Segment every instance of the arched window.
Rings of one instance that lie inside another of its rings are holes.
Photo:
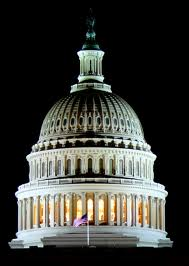
[[[137,160],[136,167],[136,176],[139,176],[139,162]]]
[[[37,162],[36,169],[36,178],[40,177],[39,176],[39,166]]]
[[[90,157],[88,160],[88,173],[92,173],[92,159]]]
[[[88,217],[89,221],[93,221],[93,200],[92,199],[88,199],[87,203]]]
[[[66,197],[65,206],[65,220],[67,223],[70,219],[70,202],[69,197]]]
[[[123,214],[122,219],[123,223],[125,223],[127,220],[127,207],[126,202],[126,198],[124,195],[122,203],[123,205],[123,211],[122,216]]]
[[[111,221],[115,221],[116,215],[116,207],[115,196],[111,198]]]
[[[112,175],[113,175],[113,159],[110,159],[109,162],[109,174]]]
[[[121,175],[125,174],[123,172],[123,160],[119,160],[119,174]]]
[[[67,174],[70,175],[71,175],[71,160],[69,158],[67,161]]]
[[[99,171],[102,175],[103,171],[103,160],[104,159],[100,158],[99,163]]]
[[[52,176],[52,161],[49,161],[49,176]]]
[[[79,175],[81,172],[81,163],[82,165],[81,159],[78,159],[77,162],[77,169]]]
[[[58,160],[57,165],[57,175],[61,175],[61,174],[62,168],[61,170],[62,167],[61,160]]]
[[[42,162],[42,177],[46,176],[45,175],[45,162]]]
[[[133,161],[129,160],[129,175],[132,175],[132,162]]]
[[[78,199],[77,202],[77,209],[76,218],[81,218],[82,216],[82,203],[81,199]]]
[[[105,215],[104,217],[105,209],[104,211],[105,208],[104,199],[99,199],[99,221],[104,221],[105,219]]]

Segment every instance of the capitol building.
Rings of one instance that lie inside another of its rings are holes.
[[[85,41],[78,55],[80,62],[80,71],[77,84],[72,85],[69,94],[54,104],[45,117],[42,125],[38,142],[32,146],[31,152],[27,157],[29,168],[29,181],[19,186],[16,195],[18,206],[18,230],[15,237],[9,244],[11,248],[21,248],[53,246],[60,247],[87,247],[87,228],[85,224],[78,227],[73,226],[73,220],[87,213],[89,221],[89,229],[90,245],[98,247],[172,247],[172,242],[167,236],[165,225],[165,207],[167,192],[163,185],[155,182],[153,169],[156,155],[152,153],[150,145],[146,142],[140,121],[133,109],[125,100],[112,92],[111,86],[103,82],[104,78],[102,71],[102,65],[104,53],[100,48],[96,40],[96,34],[94,30],[94,19],[91,14],[86,21],[88,29]]]

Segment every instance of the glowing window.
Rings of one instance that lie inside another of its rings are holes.
[[[70,202],[69,198],[66,198],[65,205],[65,220],[67,223],[70,219]]]
[[[78,199],[77,202],[77,212],[76,216],[77,218],[81,218],[82,216],[82,203],[81,199]]]
[[[104,206],[104,201],[105,200],[101,199],[99,201],[99,221],[104,221],[104,210],[105,204]]]
[[[124,195],[123,202],[123,215],[122,213],[123,217],[122,215],[123,223],[125,223],[127,219],[127,209],[126,202],[126,198]]]
[[[115,206],[116,208],[115,203],[115,198],[111,198],[111,221],[115,221],[115,216],[116,218],[115,211]]]
[[[92,221],[93,219],[93,200],[92,199],[88,199],[87,203],[88,213],[88,217],[89,221]]]

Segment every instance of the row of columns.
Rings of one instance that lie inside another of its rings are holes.
[[[89,164],[88,160],[90,159],[87,155],[82,157],[74,155],[72,156],[65,156],[59,159],[55,157],[50,161],[47,156],[45,161],[40,160],[42,159],[31,161],[30,164],[30,175],[29,173],[30,180],[43,177],[57,176],[74,175],[76,174],[77,166],[78,162],[77,160],[81,159],[81,165],[80,170],[82,174],[88,173],[88,164]],[[121,158],[117,158],[116,156],[111,157],[108,155],[102,156],[103,162],[103,170],[106,175],[113,174],[117,175],[130,176],[136,176],[151,179],[153,179],[153,169],[152,162],[145,160],[146,161],[138,160],[134,161],[134,157],[129,159],[125,156]],[[92,172],[97,174],[101,172],[100,165],[100,161],[99,157],[97,158],[92,158]],[[69,167],[68,160],[70,160],[70,165]],[[112,159],[112,167],[110,162]]]
[[[165,200],[156,197],[133,194],[122,194],[106,193],[107,195],[107,225],[121,225],[141,227],[147,227],[156,229],[165,230]],[[60,194],[40,196],[25,198],[18,201],[18,231],[35,228],[61,226],[67,225],[71,226],[75,217],[73,211],[74,207],[73,198],[74,193],[69,193],[67,194]],[[103,196],[98,191],[93,193],[94,198],[93,203],[94,221],[94,225],[99,226],[99,196]],[[87,193],[83,192],[80,195],[82,207],[82,215],[88,212],[87,201]],[[116,206],[115,213],[115,220],[112,220],[111,213],[112,215],[112,210],[111,199],[114,198]],[[66,210],[66,202],[70,204],[67,212]],[[125,208],[126,212],[124,215],[124,201],[126,204]],[[42,205],[42,215],[41,212],[41,203]],[[55,215],[55,207],[56,209],[56,218]]]

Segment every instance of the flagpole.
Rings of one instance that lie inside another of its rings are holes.
[[[89,247],[89,219],[87,222],[87,244]]]

